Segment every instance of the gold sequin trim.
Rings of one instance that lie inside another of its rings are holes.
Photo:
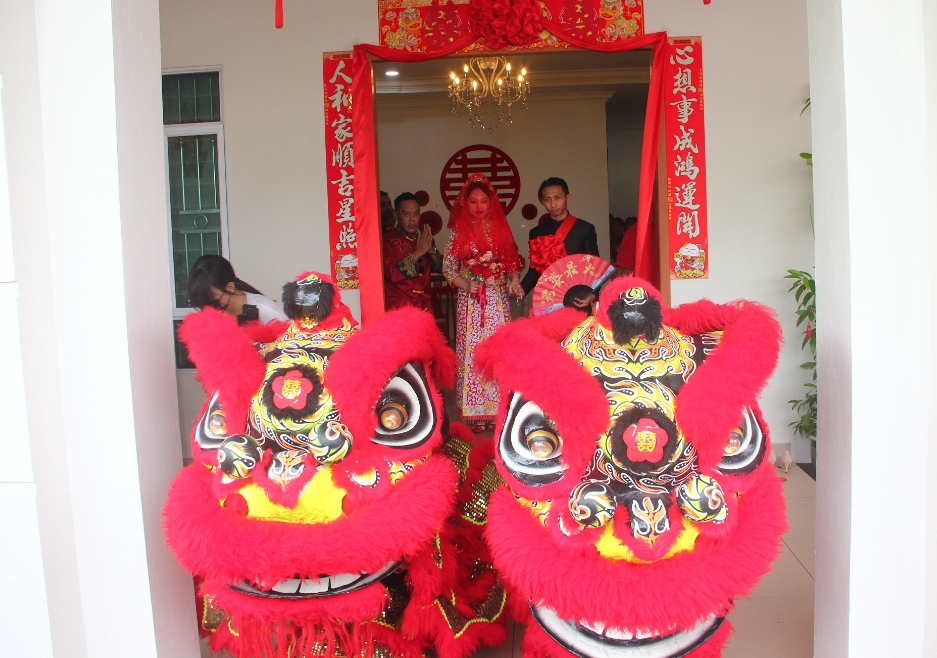
[[[437,598],[436,603],[446,620],[447,624],[454,633],[455,638],[459,638],[472,623],[481,622],[491,623],[501,615],[506,602],[506,592],[499,584],[495,584],[486,599],[471,606],[476,616],[469,620],[455,608],[455,596],[450,600],[442,596]]]
[[[214,632],[229,618],[223,609],[215,603],[214,597],[206,595],[203,598],[203,612],[201,622],[202,627],[206,630]]]
[[[464,483],[469,465],[472,446],[473,445],[454,436],[449,436],[445,441],[442,447],[447,456],[452,459],[460,474],[460,486]]]
[[[461,517],[476,525],[484,525],[487,520],[487,507],[491,495],[503,482],[494,464],[489,462],[485,467],[479,480],[472,484],[472,498],[461,506]]]

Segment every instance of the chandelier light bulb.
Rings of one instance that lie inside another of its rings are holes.
[[[511,63],[502,56],[473,57],[468,63],[463,64],[463,76],[450,71],[449,95],[452,101],[452,113],[457,116],[462,116],[462,110],[468,110],[470,125],[480,127],[490,133],[503,124],[512,125],[512,108],[522,114],[527,111],[527,97],[530,92],[530,85],[526,78],[526,68],[521,68],[519,76]],[[460,85],[464,80],[466,84],[464,88]],[[467,86],[471,80],[471,87]]]

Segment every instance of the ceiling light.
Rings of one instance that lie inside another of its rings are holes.
[[[395,77],[399,75],[399,72],[396,70],[387,70],[386,72],[385,70],[385,75],[391,77]]]
[[[464,78],[461,78],[454,73],[450,73],[449,94],[453,102],[453,113],[460,116],[462,109],[468,109],[470,124],[491,132],[505,120],[509,126],[512,122],[512,106],[516,103],[523,114],[527,108],[527,98],[530,88],[526,68],[522,68],[520,75],[512,75],[512,64],[507,62],[502,56],[472,58],[468,64],[463,65]]]

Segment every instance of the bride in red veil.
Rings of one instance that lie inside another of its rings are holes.
[[[445,251],[443,273],[450,284],[458,289],[458,306],[456,316],[456,350],[461,366],[458,370],[455,388],[457,405],[462,419],[473,423],[473,429],[481,432],[486,424],[493,423],[499,400],[497,388],[484,381],[474,369],[474,347],[511,319],[509,296],[523,297],[519,276],[523,263],[496,192],[488,179],[481,174],[472,174],[464,184],[452,207],[448,227],[451,231]]]

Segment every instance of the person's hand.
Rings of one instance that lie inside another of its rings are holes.
[[[468,285],[466,289],[469,294],[473,296],[476,295],[480,287],[478,282],[474,281],[467,281]]]
[[[578,308],[583,310],[588,309],[591,304],[596,300],[596,296],[594,293],[585,298],[575,298],[574,302],[574,306]]]
[[[416,246],[412,255],[415,260],[420,258],[430,251],[433,239],[432,232],[430,227],[427,223],[419,234],[416,242]]]
[[[519,299],[523,298],[525,293],[519,281],[513,280],[509,282],[508,290],[509,294]]]

